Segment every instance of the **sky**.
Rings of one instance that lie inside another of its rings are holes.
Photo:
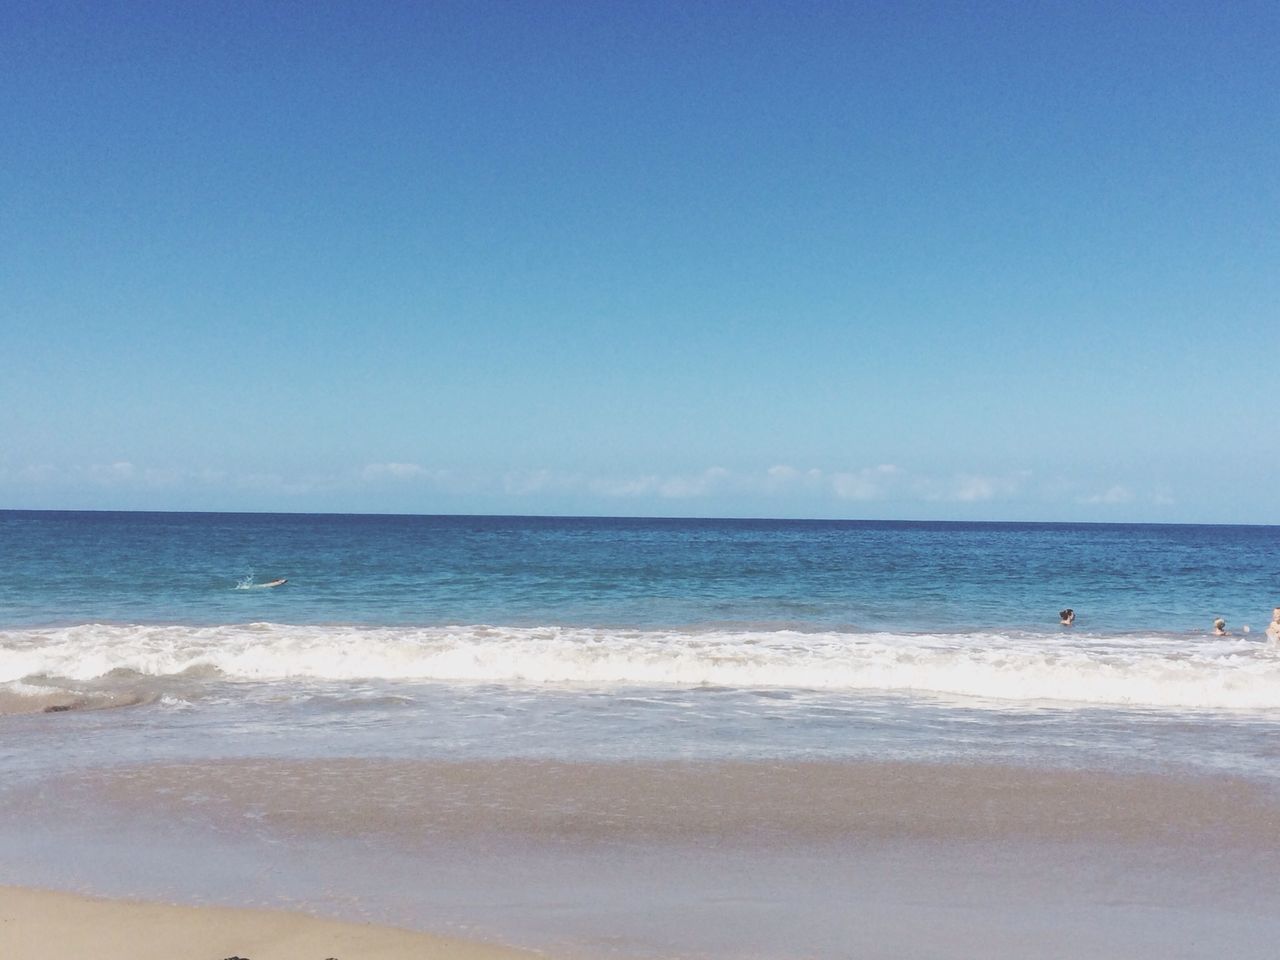
[[[1266,3],[557,2],[131,3],[6,0],[0,7],[0,508],[208,510],[1280,523],[1280,4]]]

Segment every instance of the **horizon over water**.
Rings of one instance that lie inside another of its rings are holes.
[[[1102,526],[1125,527],[1219,527],[1280,528],[1280,524],[1231,521],[1158,521],[1033,519],[987,518],[864,517],[673,514],[443,512],[318,510],[135,509],[72,507],[40,508],[20,507],[0,507],[0,514],[104,514],[174,516],[287,517],[351,517],[459,520],[464,519],[501,520],[634,521],[676,522],[733,522],[845,524],[894,524],[1068,526],[1091,527]]]
[[[981,863],[993,899],[1031,897],[1007,928],[1016,946],[1029,922],[1056,930],[1055,895],[1037,899],[1017,884],[1018,871],[1084,845],[1060,865],[1067,898],[1128,902],[1117,876],[1139,884],[1169,844],[1189,844],[1204,857],[1158,867],[1171,892],[1194,899],[1208,876],[1218,888],[1269,886],[1280,770],[1280,654],[1264,636],[1271,609],[1280,602],[1280,527],[1228,525],[43,511],[0,511],[0,879],[113,894],[278,905],[282,898],[326,912],[464,932],[472,928],[568,956],[674,956],[719,958],[833,956],[862,932],[838,891],[887,897],[869,877],[891,877],[892,909],[920,901],[922,877],[966,878]],[[1261,906],[1238,928],[1227,893],[1213,906],[1234,956],[1263,957],[1280,925]],[[1152,922],[1137,909],[1115,919],[1135,940],[1096,943],[1091,956],[1178,956],[1135,947]],[[1166,947],[1204,933],[1180,904],[1164,903]],[[634,884],[675,863],[680,879],[635,907]],[[879,939],[928,956],[901,922]],[[929,880],[944,924],[952,881]],[[1077,610],[1074,628],[1057,624],[1062,607]],[[323,879],[331,862],[343,864],[342,881]],[[1233,635],[1209,636],[1218,615]]]

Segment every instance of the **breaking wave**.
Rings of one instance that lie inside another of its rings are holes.
[[[590,688],[699,686],[948,695],[1017,703],[1048,702],[1201,710],[1263,710],[1280,708],[1280,657],[1256,641],[1166,635],[1118,636],[978,633],[923,634],[724,630],[688,631],[486,626],[412,627],[303,626],[255,623],[204,627],[84,624],[75,627],[0,631],[0,682],[14,692],[19,684],[62,687],[117,675],[133,677],[214,676],[222,680],[282,683],[357,680],[400,680]]]

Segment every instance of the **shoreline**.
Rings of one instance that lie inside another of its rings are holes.
[[[0,820],[0,897],[0,956],[39,960],[91,956],[98,960],[408,960],[514,960],[522,958],[661,960],[674,956],[729,960],[858,955],[872,959],[941,955],[951,960],[1159,960],[1221,956],[1266,960],[1280,932],[1270,901],[1280,869],[1280,798],[1273,787],[1237,779],[939,763],[570,763],[530,760],[456,762],[329,759],[300,761],[262,759],[110,766],[8,792]],[[1186,945],[1215,944],[1211,954]]]
[[[529,960],[543,955],[504,946],[437,935],[377,924],[346,922],[281,910],[177,905],[160,902],[112,899],[28,887],[0,886],[0,956],[24,960],[67,960],[76,956],[99,960],[173,960],[184,957],[254,960],[419,960],[425,956],[441,960]]]
[[[1144,845],[1210,843],[1219,848],[1280,849],[1280,788],[1239,776],[1045,767],[1014,763],[851,760],[570,761],[514,758],[466,761],[348,758],[302,760],[237,758],[100,767],[89,775],[58,780],[64,796],[90,810],[192,823],[195,817],[230,836],[250,825],[257,834],[293,839],[312,837],[380,838],[411,849],[424,839],[536,841],[593,846],[629,841],[662,845],[707,842],[758,845],[884,841],[1095,841]]]

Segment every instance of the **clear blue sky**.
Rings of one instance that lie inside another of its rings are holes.
[[[0,507],[1280,522],[1280,3],[1252,3],[82,3],[8,1],[0,6]]]

